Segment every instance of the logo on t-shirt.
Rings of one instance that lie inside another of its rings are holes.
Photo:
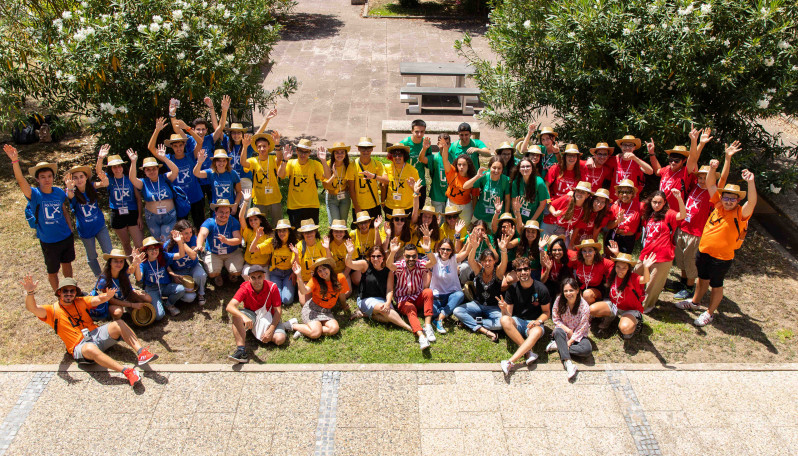
[[[190,179],[191,171],[191,169],[187,168],[179,170],[179,172],[177,178],[177,182],[181,184],[183,184]]]
[[[62,205],[57,201],[43,201],[42,204],[45,217],[45,224],[52,224],[56,223],[56,216],[62,216]]]

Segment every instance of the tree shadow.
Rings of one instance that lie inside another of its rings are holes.
[[[489,18],[485,17],[474,16],[474,17],[446,19],[425,19],[425,22],[430,25],[444,31],[456,31],[464,34],[467,33],[472,36],[483,36],[487,32],[487,28],[486,24]]]
[[[281,40],[290,41],[302,41],[328,38],[337,35],[345,23],[334,15],[326,14],[297,12],[289,15],[283,22],[283,27],[281,36]]]

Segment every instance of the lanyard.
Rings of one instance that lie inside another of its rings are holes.
[[[117,188],[121,188],[123,197],[118,199],[114,198],[120,203],[124,201],[124,191],[128,188],[125,184],[124,176],[121,180],[122,181],[121,185],[118,180],[114,176],[114,181],[115,185]]]
[[[153,201],[161,201],[160,186],[160,176],[159,176],[156,182],[157,186],[157,193],[154,194],[157,195],[153,197]],[[146,186],[146,184],[147,180],[149,180],[150,183],[153,190],[151,192],[152,194],[156,190],[155,183],[154,185],[150,179],[148,179],[146,180],[144,181]]]
[[[258,162],[260,169],[263,174],[265,174],[266,179],[266,183],[265,187],[267,188],[271,188],[270,178],[269,173],[269,165],[270,161],[268,155],[266,161],[266,165],[264,168],[263,161],[258,158]]]

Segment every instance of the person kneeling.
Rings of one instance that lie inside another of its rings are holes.
[[[305,284],[301,276],[301,267],[297,261],[292,267],[297,279],[298,292],[304,295],[311,295],[311,299],[307,299],[301,311],[303,324],[294,324],[292,328],[295,332],[293,336],[296,340],[302,335],[312,339],[317,339],[323,335],[330,336],[337,334],[339,330],[339,325],[333,314],[332,309],[338,301],[339,296],[346,294],[349,290],[349,286],[343,274],[333,274],[334,261],[329,258],[319,258],[312,266],[312,276],[307,286]]]
[[[95,362],[101,366],[123,373],[132,386],[142,378],[136,367],[125,368],[106,354],[104,352],[122,339],[137,352],[138,358],[136,363],[140,366],[157,359],[157,355],[151,353],[141,345],[133,332],[124,321],[119,320],[97,327],[88,314],[88,310],[109,301],[116,293],[116,288],[108,288],[104,294],[94,297],[82,296],[74,278],[62,278],[55,293],[59,300],[54,304],[41,306],[36,303],[35,296],[38,283],[29,275],[24,277],[22,284],[26,294],[26,309],[53,328],[64,343],[68,353],[78,362]]]
[[[280,293],[279,288],[273,283],[265,279],[265,268],[260,265],[252,265],[248,272],[249,280],[243,283],[227,305],[226,310],[231,315],[233,332],[236,344],[236,351],[228,357],[240,363],[247,363],[249,359],[245,346],[246,331],[250,330],[256,338],[265,343],[273,342],[277,346],[281,345],[286,341],[287,331],[291,331],[296,319],[281,323],[282,311]],[[240,310],[238,306],[243,303],[244,307]]]
[[[599,330],[608,328],[616,316],[620,316],[620,321],[618,327],[624,339],[629,339],[641,330],[643,318],[643,303],[645,296],[644,287],[650,279],[650,269],[656,261],[656,255],[652,253],[642,260],[643,270],[643,275],[638,275],[630,270],[636,266],[637,262],[631,255],[619,252],[613,260],[615,264],[607,280],[607,287],[609,291],[607,300],[594,303],[590,307],[591,318],[603,317],[604,321],[599,325]]]

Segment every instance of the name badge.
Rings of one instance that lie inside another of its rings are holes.
[[[158,208],[156,210],[157,214],[162,215],[167,213],[167,211],[165,207],[156,207]]]
[[[217,250],[217,254],[219,255],[223,255],[227,254],[227,248],[218,248]]]
[[[486,206],[485,209],[485,213],[488,214],[494,214],[495,212],[495,208],[490,206]]]
[[[127,207],[120,207],[118,210],[119,214],[122,215],[126,215],[130,212],[129,211]]]
[[[341,200],[345,199],[346,195],[346,193],[342,191],[337,194],[336,195],[337,200]]]
[[[521,209],[521,214],[526,217],[529,217],[531,213],[531,211],[527,209]]]
[[[273,189],[271,188],[265,188],[264,191],[264,193],[268,195],[268,194],[272,194],[273,193]]]
[[[402,195],[399,193],[393,193],[393,197],[392,195],[393,200],[398,201],[400,201],[402,199]]]

